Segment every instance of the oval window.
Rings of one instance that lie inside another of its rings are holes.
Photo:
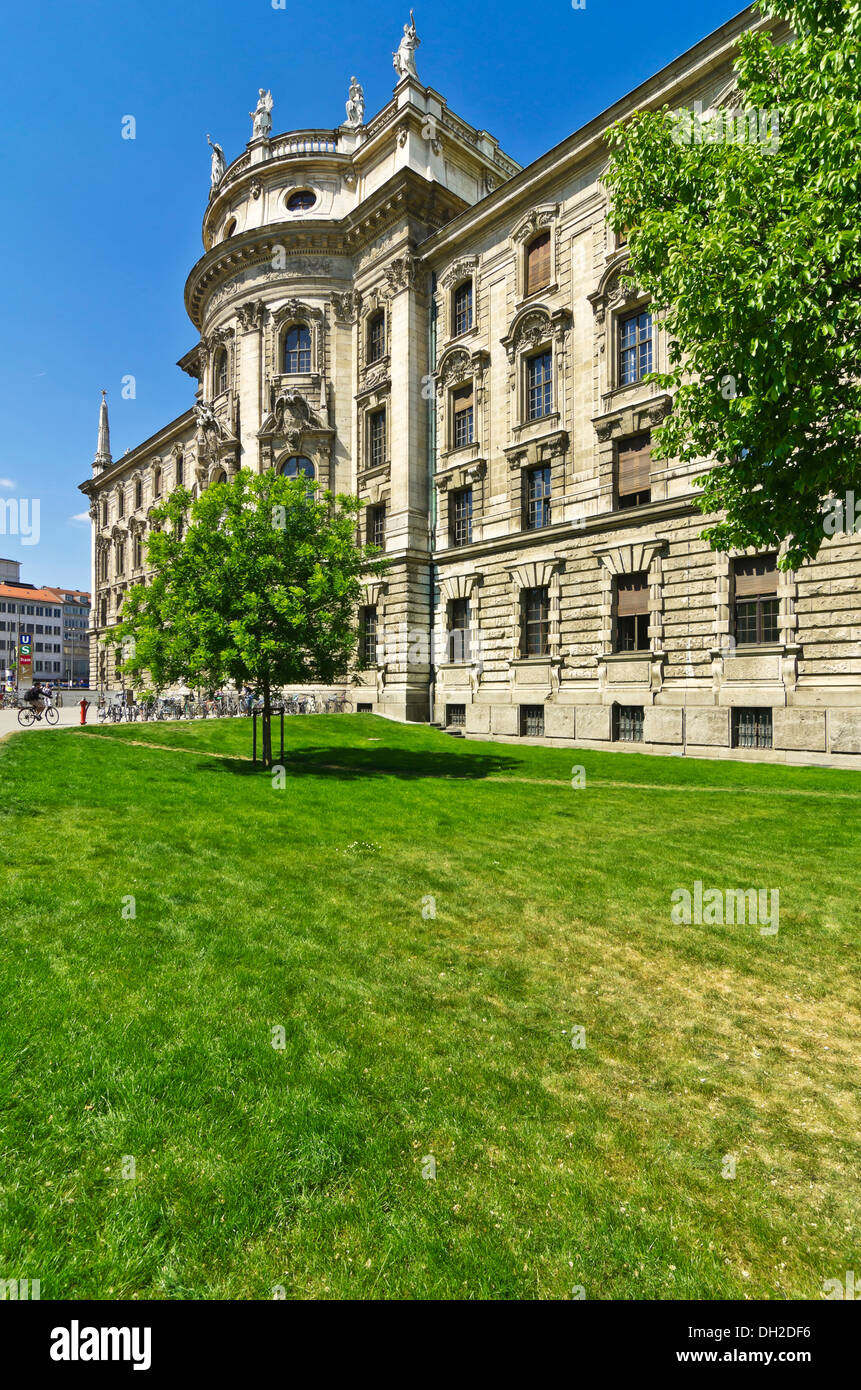
[[[287,208],[291,211],[309,210],[316,202],[316,196],[314,192],[309,189],[294,192],[287,200]]]

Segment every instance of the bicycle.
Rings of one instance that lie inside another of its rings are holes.
[[[41,711],[37,710],[32,704],[20,706],[18,713],[18,722],[23,727],[30,727],[36,722],[41,722],[43,715],[47,724],[53,725],[59,722],[59,712],[52,704],[46,703]]]

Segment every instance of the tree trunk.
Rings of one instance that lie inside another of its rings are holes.
[[[261,723],[262,745],[262,758],[264,767],[271,768],[272,764],[271,724],[270,683],[268,675],[262,680],[264,703]]]

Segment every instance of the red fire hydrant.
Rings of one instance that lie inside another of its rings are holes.
[[[87,711],[91,703],[83,697],[80,702],[80,725],[86,725],[86,719]]]

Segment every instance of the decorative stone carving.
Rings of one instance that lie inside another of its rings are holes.
[[[533,348],[551,339],[551,322],[549,313],[545,310],[536,308],[528,310],[516,318],[509,335],[501,340],[510,362],[514,362],[516,355],[523,350]]]
[[[554,204],[554,207],[535,208],[520,222],[512,233],[512,237],[514,241],[521,244],[537,233],[548,227],[552,227],[557,217],[557,210]]]
[[[274,103],[271,92],[260,88],[258,92],[258,101],[254,112],[249,113],[253,121],[252,139],[269,139],[272,128],[272,120],[271,115]]]
[[[441,362],[437,380],[437,392],[441,394],[450,387],[472,377],[473,369],[469,355],[465,350],[459,349],[445,355]]]
[[[415,285],[418,271],[418,264],[413,256],[407,254],[393,260],[385,269],[389,296],[393,295],[405,289],[410,289]]]
[[[353,323],[359,311],[361,299],[357,291],[348,291],[346,292],[337,292],[332,295],[332,302],[336,319],[346,323]]]
[[[365,103],[363,89],[355,76],[351,77],[348,98],[346,103],[347,125],[353,129],[360,127],[364,121]]]
[[[400,80],[408,76],[418,79],[415,58],[415,51],[421,42],[418,38],[414,22],[414,11],[410,9],[410,25],[403,25],[403,34],[397,51],[393,53],[393,66]]]
[[[246,330],[259,329],[265,321],[267,310],[264,300],[258,299],[250,301],[237,307],[237,317],[242,328]]]
[[[212,142],[208,133],[207,140],[212,150],[211,163],[211,182],[210,197],[216,191],[226,172],[226,162],[223,149],[220,144]]]
[[[262,188],[261,182],[257,177],[251,181],[250,190],[251,196],[255,201],[261,196]]]

